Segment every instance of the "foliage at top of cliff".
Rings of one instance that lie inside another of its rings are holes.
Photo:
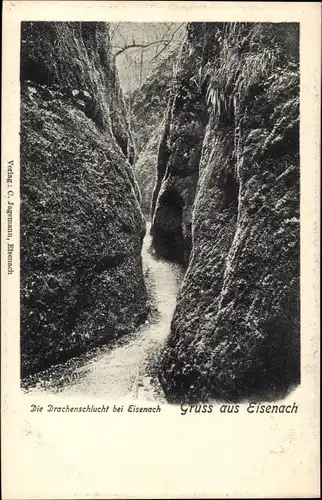
[[[206,29],[203,39],[208,51],[207,60],[203,59],[200,65],[196,81],[206,93],[208,103],[212,104],[217,119],[231,120],[239,107],[247,105],[269,84],[270,80],[278,75],[283,79],[283,72],[294,73],[299,73],[299,48],[298,23],[216,23],[214,30]],[[211,49],[209,52],[209,36],[211,40]]]
[[[216,120],[233,121],[235,111],[250,102],[260,93],[272,78],[278,75],[285,80],[285,74],[299,73],[299,25],[295,23],[189,23],[187,27],[187,36],[177,68],[173,83],[173,96],[175,96],[175,107],[179,106],[183,109],[202,97],[206,99],[210,112],[213,108]]]

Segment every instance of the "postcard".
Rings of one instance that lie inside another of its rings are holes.
[[[3,31],[2,252],[2,417],[3,496],[5,500],[100,498],[290,498],[319,497],[319,222],[320,93],[321,89],[321,4],[312,2],[245,2],[11,1],[4,1]]]

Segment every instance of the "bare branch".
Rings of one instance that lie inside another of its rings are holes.
[[[173,32],[171,37],[167,41],[163,48],[151,59],[150,58],[149,62],[153,62],[156,58],[160,56],[160,55],[169,45],[172,41],[175,35],[178,31],[185,23],[181,23],[177,29]]]
[[[163,38],[168,34],[172,27],[173,23],[167,23],[168,25],[166,30],[163,36]]]
[[[181,45],[181,38],[179,30],[185,23],[180,24],[174,23],[148,23],[146,28],[136,23],[111,23],[111,45],[113,54],[115,61],[119,68],[126,89],[133,93],[135,88],[142,86],[148,75],[158,61],[159,56],[163,57],[168,51],[172,51],[177,44]]]
[[[150,46],[155,44],[166,43],[169,41],[167,40],[156,40],[158,41],[154,41],[147,44],[140,44],[134,43],[127,45],[123,47],[118,51],[116,52],[115,57],[116,57],[125,51],[132,48],[146,48]]]

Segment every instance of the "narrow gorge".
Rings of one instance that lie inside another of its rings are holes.
[[[122,91],[112,39],[113,24],[93,22],[51,23],[22,23],[21,66],[21,374],[25,388],[166,401],[172,403],[215,400],[274,399],[282,397],[300,382],[300,277],[299,52],[299,25],[288,23],[189,23],[172,31],[183,34],[143,81],[141,65],[139,84],[133,91]]]

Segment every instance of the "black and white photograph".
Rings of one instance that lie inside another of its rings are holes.
[[[21,385],[27,389],[85,393],[119,397],[128,396],[166,402],[204,403],[211,400],[238,401],[245,398],[270,400],[282,397],[300,382],[299,111],[299,25],[295,23],[114,23],[92,22],[25,22],[21,23],[21,206]]]
[[[320,173],[321,23],[319,2],[210,2],[98,0],[5,0],[3,29],[2,172],[1,337],[3,500],[198,498],[319,498],[319,303]]]

